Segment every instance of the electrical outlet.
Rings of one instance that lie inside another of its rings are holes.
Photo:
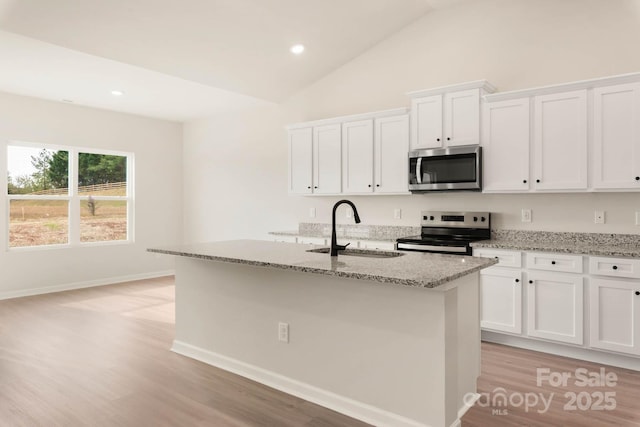
[[[401,219],[401,209],[397,208],[395,209],[394,210],[394,219]]]
[[[635,224],[636,226],[640,226],[640,211],[636,211],[635,214]]]
[[[316,216],[316,209],[317,208],[313,207],[309,209],[309,217],[311,218],[315,218]]]
[[[528,223],[532,222],[532,213],[531,209],[522,209],[521,214],[521,222],[524,222]]]
[[[351,219],[353,217],[353,213],[352,209],[348,206],[347,205],[346,213],[346,217],[347,219]]]
[[[279,322],[278,325],[278,340],[281,342],[289,343],[289,323]]]
[[[599,224],[604,224],[605,222],[605,212],[603,211],[595,211],[594,214],[594,223]]]

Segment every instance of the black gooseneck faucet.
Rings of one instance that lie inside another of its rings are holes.
[[[332,232],[331,241],[330,256],[334,257],[335,256],[337,257],[339,250],[344,250],[350,243],[345,244],[347,245],[337,245],[336,228],[336,211],[339,205],[344,204],[350,205],[353,211],[354,215],[355,223],[360,223],[361,221],[357,210],[354,204],[350,201],[345,199],[339,201],[334,205],[332,213]]]

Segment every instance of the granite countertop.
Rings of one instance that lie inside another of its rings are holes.
[[[510,230],[495,231],[491,240],[478,241],[471,244],[472,248],[487,248],[543,252],[564,253],[599,256],[610,256],[630,258],[640,258],[640,235],[592,233],[578,233]]]
[[[434,288],[497,263],[495,259],[464,256],[406,252],[400,257],[376,258],[343,255],[333,258],[327,254],[307,252],[309,245],[252,240],[234,240],[229,241],[205,243],[159,248],[147,249],[150,252],[226,262],[293,270],[309,273],[335,276],[415,287]]]

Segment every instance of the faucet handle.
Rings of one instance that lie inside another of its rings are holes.
[[[340,245],[336,244],[336,249],[339,250],[345,250],[348,245],[349,247],[350,243],[350,242],[345,245]]]

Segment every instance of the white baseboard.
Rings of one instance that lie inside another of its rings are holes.
[[[132,281],[175,275],[174,269],[154,272],[137,274],[133,275],[119,276],[101,279],[44,287],[12,291],[0,292],[0,300],[3,300],[28,296],[38,295],[92,287],[107,285]]]
[[[626,356],[593,349],[575,347],[570,345],[565,345],[529,338],[520,337],[489,331],[482,331],[482,340],[484,341],[552,354],[605,365],[614,366],[629,369],[636,371],[640,371],[640,358],[632,356]]]
[[[383,427],[430,427],[425,424],[334,393],[281,375],[274,372],[190,345],[176,340],[173,344],[172,351],[255,381],[270,387],[314,403],[351,417],[376,426]]]

